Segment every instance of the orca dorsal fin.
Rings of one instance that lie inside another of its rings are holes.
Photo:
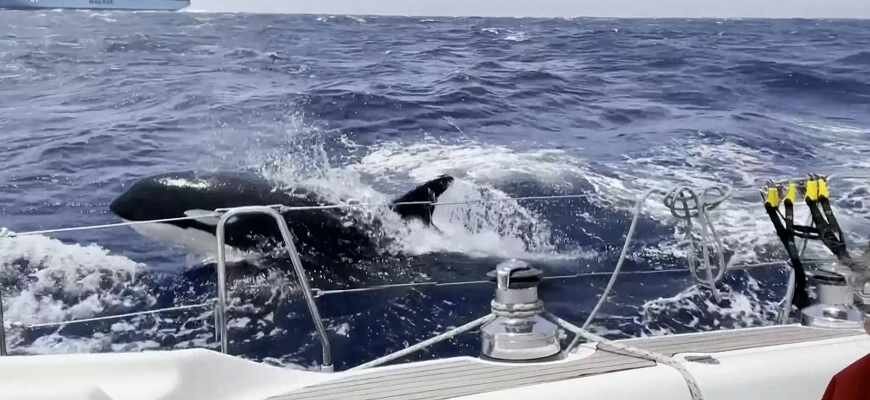
[[[436,202],[441,194],[449,188],[454,179],[453,177],[446,175],[442,175],[419,186],[393,201],[391,209],[406,219],[418,219],[427,225],[431,225],[433,215],[435,206],[428,204],[396,204],[399,203],[424,202]]]

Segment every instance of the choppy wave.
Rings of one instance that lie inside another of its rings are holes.
[[[458,178],[444,201],[500,200],[466,207],[441,207],[434,214],[438,231],[400,221],[383,207],[355,211],[373,234],[391,238],[388,256],[365,265],[379,283],[432,279],[476,280],[501,257],[534,259],[550,271],[605,271],[613,266],[636,197],[651,187],[725,183],[735,186],[734,198],[712,213],[733,265],[782,258],[755,191],[767,178],[799,176],[809,172],[860,175],[867,168],[870,84],[869,35],[861,22],[563,19],[412,18],[174,13],[3,12],[0,39],[0,126],[5,134],[0,169],[0,225],[16,230],[115,222],[106,205],[135,178],[184,169],[259,171],[279,190],[312,187],[334,201],[353,199],[382,205],[417,184],[445,173]],[[24,323],[50,322],[207,301],[214,296],[213,277],[204,262],[124,229],[67,236],[0,239],[0,279],[7,319]],[[773,270],[730,275],[721,288],[725,300],[718,304],[683,275],[622,279],[595,330],[616,337],[774,323],[784,274]],[[470,319],[488,308],[490,286],[452,290],[409,290],[320,299],[343,366],[393,350]],[[292,276],[276,254],[268,254],[256,272],[236,271],[232,294],[231,339],[236,354],[281,365],[313,365],[319,352]],[[11,343],[16,352],[115,351],[214,346],[210,311],[204,308],[156,318],[143,316],[90,325],[14,332]],[[669,269],[683,265],[685,255],[669,211],[657,199],[646,204],[636,247],[629,255],[628,270]],[[834,180],[834,197],[856,248],[869,237],[866,180]],[[604,283],[598,278],[555,284],[547,289],[548,302],[562,317],[582,321]],[[472,336],[418,357],[473,353],[477,344]],[[583,194],[582,198],[552,202],[511,201],[508,196]]]

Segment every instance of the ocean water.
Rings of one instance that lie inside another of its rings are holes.
[[[441,199],[451,201],[573,194],[587,195],[583,199],[524,202],[507,201],[437,209],[434,221],[441,232],[393,221],[370,230],[391,237],[394,247],[384,258],[359,267],[379,270],[377,282],[354,282],[354,286],[436,279],[440,282],[477,280],[501,258],[520,257],[536,260],[549,275],[611,271],[621,248],[634,200],[650,187],[734,185],[734,197],[712,213],[732,265],[784,259],[756,191],[766,179],[808,174],[867,175],[870,140],[870,22],[811,20],[663,20],[434,18],[1,11],[0,16],[0,212],[0,226],[16,231],[117,222],[107,205],[138,177],[180,170],[243,170],[261,173],[280,187],[312,187],[329,197],[384,202],[426,180],[448,172],[458,180]],[[203,302],[214,296],[214,279],[207,264],[178,249],[140,237],[129,228],[0,239],[0,284],[6,321],[29,324],[108,315]],[[664,273],[624,275],[592,328],[612,338],[774,324],[787,272],[782,266],[729,274],[720,286],[721,302],[697,287],[687,273],[680,228],[658,197],[648,201],[625,269]],[[319,299],[341,369],[392,351],[485,314],[493,287],[482,284],[323,296]],[[293,279],[279,256],[260,272],[236,271],[231,286],[230,352],[279,365],[309,367],[319,364],[319,345]],[[211,311],[206,308],[81,325],[10,331],[10,351],[20,354],[126,351],[215,346]],[[550,310],[569,320],[582,323],[605,284],[607,275],[549,281],[541,291]],[[853,249],[860,249],[869,237],[866,180],[833,179],[833,196]],[[423,359],[478,352],[476,335],[466,335],[408,359]]]

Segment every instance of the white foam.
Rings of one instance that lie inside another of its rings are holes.
[[[756,185],[769,177],[770,166],[774,164],[773,157],[766,153],[730,142],[711,143],[704,140],[703,134],[659,146],[648,151],[651,155],[627,160],[625,165],[617,168],[616,179],[622,182],[631,182],[632,187],[612,184],[600,187],[605,190],[617,189],[613,195],[628,198],[639,196],[646,188],[658,187],[667,189],[680,185],[701,189],[723,183],[735,187],[734,197],[724,203],[711,213],[716,229],[728,248],[745,262],[758,261],[757,253],[760,248],[778,245],[778,240],[766,214],[758,199]],[[645,209],[650,216],[664,224],[674,224],[675,220],[658,196],[645,204]],[[673,241],[659,245],[667,246],[670,251],[679,253]],[[679,231],[674,229],[675,240]]]
[[[865,135],[870,134],[870,128],[854,126],[843,123],[837,123],[813,121],[809,121],[798,119],[786,119],[800,127],[836,134],[842,138],[842,135],[855,136],[859,136],[863,137]]]
[[[123,332],[130,332],[136,330],[136,327],[131,323],[124,321],[120,321],[122,322],[117,322],[112,324],[110,328],[112,332],[120,333]]]
[[[331,325],[329,328],[334,334],[346,337],[350,337],[349,336],[351,325],[347,322],[343,322],[337,325]]]
[[[512,32],[505,36],[504,40],[508,41],[519,42],[524,42],[530,40],[531,37],[526,33],[521,31],[517,32]]]
[[[770,325],[776,323],[775,317],[782,310],[778,302],[764,301],[757,295],[763,291],[759,282],[747,273],[745,280],[745,290],[737,291],[727,284],[720,285],[720,294],[728,306],[721,305],[714,301],[711,294],[707,290],[695,285],[691,286],[671,297],[663,297],[645,302],[641,307],[641,318],[638,322],[644,329],[644,333],[657,336],[688,331],[746,327]],[[683,322],[686,316],[691,317],[689,321]]]
[[[103,352],[111,349],[111,335],[99,334],[99,333],[87,338],[69,338],[57,333],[53,333],[38,338],[31,344],[27,346],[16,346],[16,351],[20,351],[28,354],[57,354],[82,353]]]
[[[90,18],[94,18],[99,19],[105,22],[114,23],[118,20],[110,17],[114,14],[110,13],[93,13],[89,15]]]
[[[231,329],[235,328],[239,329],[247,327],[250,323],[251,319],[247,317],[241,317],[237,318],[234,318],[230,319],[227,323],[227,327]]]
[[[394,198],[418,184],[448,173],[459,179],[440,197],[441,201],[465,201],[489,198],[504,199],[506,194],[494,188],[497,184],[523,180],[533,180],[549,187],[566,187],[584,176],[588,171],[582,163],[560,150],[538,150],[518,152],[503,146],[485,146],[471,141],[451,144],[430,139],[411,145],[395,142],[389,142],[368,148],[359,146],[345,136],[338,141],[352,152],[368,152],[357,159],[351,158],[342,166],[331,165],[324,134],[318,127],[308,124],[302,116],[295,114],[286,122],[287,145],[249,158],[249,163],[259,165],[262,174],[286,190],[302,187],[315,191],[332,202],[343,202],[351,199],[370,204],[387,204]],[[382,222],[382,233],[393,240],[386,251],[419,254],[438,251],[456,251],[475,255],[514,256],[529,256],[550,253],[554,249],[548,223],[516,202],[500,202],[491,204],[468,207],[436,208],[434,222],[441,232],[415,223],[407,224],[386,208],[363,208],[354,211],[354,220],[361,226],[375,226],[371,222],[378,220]]]
[[[28,324],[53,322],[92,317],[104,311],[107,306],[123,306],[132,301],[139,303],[153,303],[154,299],[141,292],[142,298],[130,299],[123,289],[135,286],[135,275],[142,265],[122,256],[114,255],[107,250],[96,245],[66,244],[58,240],[40,236],[25,236],[0,240],[0,277],[9,285],[4,294],[5,314],[7,321]],[[49,335],[18,349],[30,353],[47,353],[73,351],[93,351],[102,349],[107,339],[98,337],[78,339],[66,339],[56,335]],[[9,339],[12,344],[20,342],[20,331],[13,330]],[[107,283],[117,290],[105,289]]]
[[[453,251],[482,256],[525,257],[545,256],[550,257],[569,256],[565,254],[556,254],[552,229],[548,221],[516,201],[507,201],[508,195],[495,187],[501,184],[522,181],[537,182],[546,187],[568,191],[574,190],[573,184],[584,180],[591,172],[582,161],[556,149],[518,151],[502,146],[486,146],[470,141],[459,143],[441,143],[431,138],[423,142],[409,145],[393,142],[379,145],[351,166],[352,170],[380,182],[393,184],[397,180],[410,179],[419,183],[446,173],[458,179],[440,198],[440,202],[477,202],[466,206],[438,206],[432,220],[440,231],[416,228],[396,237],[400,238],[405,250],[414,253]],[[576,249],[570,256],[577,256],[586,252]],[[480,200],[496,200],[484,203]]]
[[[551,227],[543,218],[524,208],[515,201],[506,201],[475,203],[465,206],[449,206],[437,207],[433,217],[433,224],[438,227],[438,231],[417,225],[408,230],[407,234],[399,236],[405,251],[415,254],[446,251],[458,252],[480,256],[518,257],[527,258],[546,255],[553,257],[555,250],[551,236]],[[507,198],[506,194],[493,188],[482,187],[465,180],[458,180],[439,198],[440,202],[476,202],[482,200],[503,200]]]
[[[425,142],[410,144],[391,142],[380,145],[360,160],[358,164],[350,166],[355,170],[382,180],[394,179],[398,177],[408,176],[418,182],[427,180],[445,173],[457,177],[463,177],[475,182],[493,184],[528,179],[548,184],[556,188],[566,188],[574,178],[583,178],[591,172],[584,161],[569,155],[565,151],[556,149],[544,149],[524,151],[520,152],[504,146],[485,145],[471,141],[459,143],[442,143],[430,139]]]

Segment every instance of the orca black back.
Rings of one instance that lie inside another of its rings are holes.
[[[317,193],[299,188],[289,191],[280,190],[266,180],[253,174],[237,173],[213,173],[177,172],[148,177],[137,182],[111,204],[111,211],[125,220],[138,221],[204,215],[200,218],[165,223],[180,229],[171,239],[161,234],[161,239],[185,245],[191,235],[207,234],[214,237],[218,219],[210,214],[215,209],[245,206],[281,204],[290,207],[307,207],[333,205]],[[340,208],[287,211],[284,215],[304,259],[322,264],[371,258],[380,252],[384,244],[376,221],[366,223],[356,220],[348,210]],[[226,244],[238,249],[267,251],[281,238],[278,229],[271,217],[264,215],[245,215],[229,219],[226,229]],[[426,203],[434,202],[453,183],[453,178],[445,175],[419,186],[394,201],[391,209],[405,219],[416,219],[430,225],[435,206]],[[204,244],[198,248],[216,248],[216,244]],[[408,202],[421,204],[395,204]]]

